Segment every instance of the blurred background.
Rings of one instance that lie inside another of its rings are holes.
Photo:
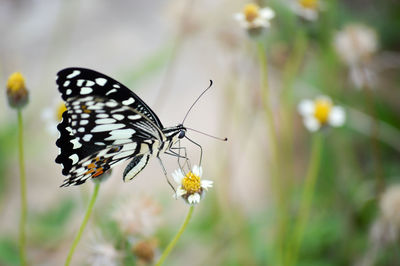
[[[91,181],[77,187],[59,188],[62,183],[61,167],[53,161],[57,155],[57,113],[61,98],[55,83],[56,72],[66,67],[85,67],[99,71],[121,82],[138,94],[158,115],[165,127],[179,124],[193,101],[214,80],[213,88],[197,103],[184,125],[218,136],[230,138],[226,143],[192,132],[187,134],[203,147],[203,178],[214,181],[214,186],[196,207],[192,219],[178,244],[166,261],[167,265],[400,265],[400,2],[393,0],[382,1],[362,0],[348,1],[288,0],[255,1],[262,8],[268,6],[276,13],[271,21],[256,25],[251,15],[262,17],[261,9],[254,13],[245,1],[205,1],[185,0],[155,1],[1,0],[0,5],[0,82],[4,89],[0,100],[0,265],[20,265],[18,246],[18,223],[20,215],[20,197],[16,111],[8,106],[5,88],[9,76],[17,70],[24,75],[30,103],[23,109],[28,210],[27,227],[27,256],[29,265],[59,265],[63,263],[84,215],[94,185]],[[174,199],[157,160],[153,160],[132,182],[123,183],[122,174],[127,162],[114,168],[111,177],[102,184],[91,218],[72,261],[72,265],[150,265],[156,261],[183,221],[189,207],[184,201]],[[305,99],[313,100],[320,95],[329,96],[335,106],[341,106],[345,112],[344,126],[335,128],[323,123],[319,132],[309,131],[298,111],[298,104]],[[162,158],[169,174],[177,168],[176,158],[164,154]],[[193,145],[185,142],[192,162],[197,162],[200,151]]]

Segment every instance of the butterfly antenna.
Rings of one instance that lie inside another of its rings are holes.
[[[227,137],[223,138],[214,136],[207,133],[205,133],[201,131],[191,128],[186,127],[186,129],[191,130],[193,131],[207,136],[221,141],[227,141],[228,139]]]
[[[187,112],[181,124],[183,125],[185,120],[186,120],[187,117],[191,110],[201,97],[212,87],[213,83],[212,79],[211,81],[210,79],[210,84],[198,97],[191,106]]]

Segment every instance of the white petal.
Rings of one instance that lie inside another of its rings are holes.
[[[184,178],[184,174],[181,169],[179,169],[175,170],[173,173],[172,171],[172,176],[174,180],[177,184],[181,184],[182,179]]]
[[[270,20],[275,17],[275,13],[271,8],[265,7],[267,8],[263,8],[259,10],[260,17],[264,18],[268,20]]]
[[[316,99],[314,100],[319,101],[326,101],[330,103],[331,105],[332,103],[332,101],[330,97],[325,95],[323,95],[316,97]]]
[[[194,175],[195,175],[199,177],[203,176],[202,175],[202,173],[203,171],[201,166],[193,165],[192,171]]]
[[[315,110],[315,105],[313,101],[308,99],[304,99],[306,100],[302,100],[298,105],[298,111],[301,115],[305,117],[313,115]]]
[[[334,106],[331,110],[330,114],[329,115],[328,121],[331,126],[337,127],[341,126],[345,123],[345,119],[346,117],[344,108],[343,108],[339,106]]]
[[[245,15],[242,13],[235,13],[233,16],[234,19],[238,21],[244,21],[245,19]]]
[[[207,180],[201,180],[201,187],[207,190],[213,186],[213,181]]]
[[[188,192],[185,190],[181,188],[183,187],[178,187],[178,189],[176,191],[176,196],[177,198],[182,196],[186,194]]]
[[[321,126],[320,122],[314,117],[312,116],[307,116],[309,117],[305,117],[303,121],[305,126],[309,131],[314,132],[318,130]]]
[[[188,197],[188,199],[189,204],[195,204],[199,203],[201,198],[199,197],[201,196],[197,193],[193,194]]]

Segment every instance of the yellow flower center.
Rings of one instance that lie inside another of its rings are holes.
[[[188,194],[193,194],[197,192],[200,192],[201,188],[201,179],[190,171],[186,175],[183,179],[182,182],[182,186],[185,191],[187,191]]]
[[[255,4],[247,4],[244,8],[243,12],[247,21],[251,23],[252,22],[259,16],[259,6]]]
[[[319,100],[315,100],[315,107],[314,116],[318,119],[321,124],[326,123],[329,117],[330,112],[332,107],[332,103],[329,100],[325,99],[317,99]]]
[[[59,120],[59,123],[62,119],[62,115],[66,110],[67,112],[67,110],[66,106],[64,102],[62,102],[58,107],[56,113],[56,118],[58,122]]]
[[[16,72],[11,75],[10,76],[7,82],[7,89],[12,93],[14,93],[22,89],[25,89],[25,82],[24,78],[20,72]]]
[[[312,9],[314,10],[318,8],[318,0],[299,0],[299,3],[303,8]]]

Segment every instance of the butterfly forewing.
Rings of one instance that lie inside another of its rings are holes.
[[[126,106],[129,106],[149,118],[158,128],[162,129],[163,125],[159,119],[149,106],[127,87],[113,79],[103,74],[93,70],[82,68],[66,68],[57,73],[57,81],[56,81],[60,92],[64,101],[75,97],[79,98],[90,95],[94,95],[114,100]]]
[[[118,163],[141,154],[149,154],[153,143],[157,141],[163,141],[162,124],[154,113],[137,95],[121,84],[111,78],[92,70],[80,68],[70,68],[59,71],[57,81],[58,87],[67,106],[67,110],[63,115],[63,120],[58,126],[60,136],[56,143],[60,149],[60,153],[55,162],[62,164],[63,168],[63,174],[69,176],[64,182],[62,186],[79,185],[89,178],[99,176]],[[131,170],[129,176],[134,176],[143,169],[146,164],[136,163],[135,168]]]

